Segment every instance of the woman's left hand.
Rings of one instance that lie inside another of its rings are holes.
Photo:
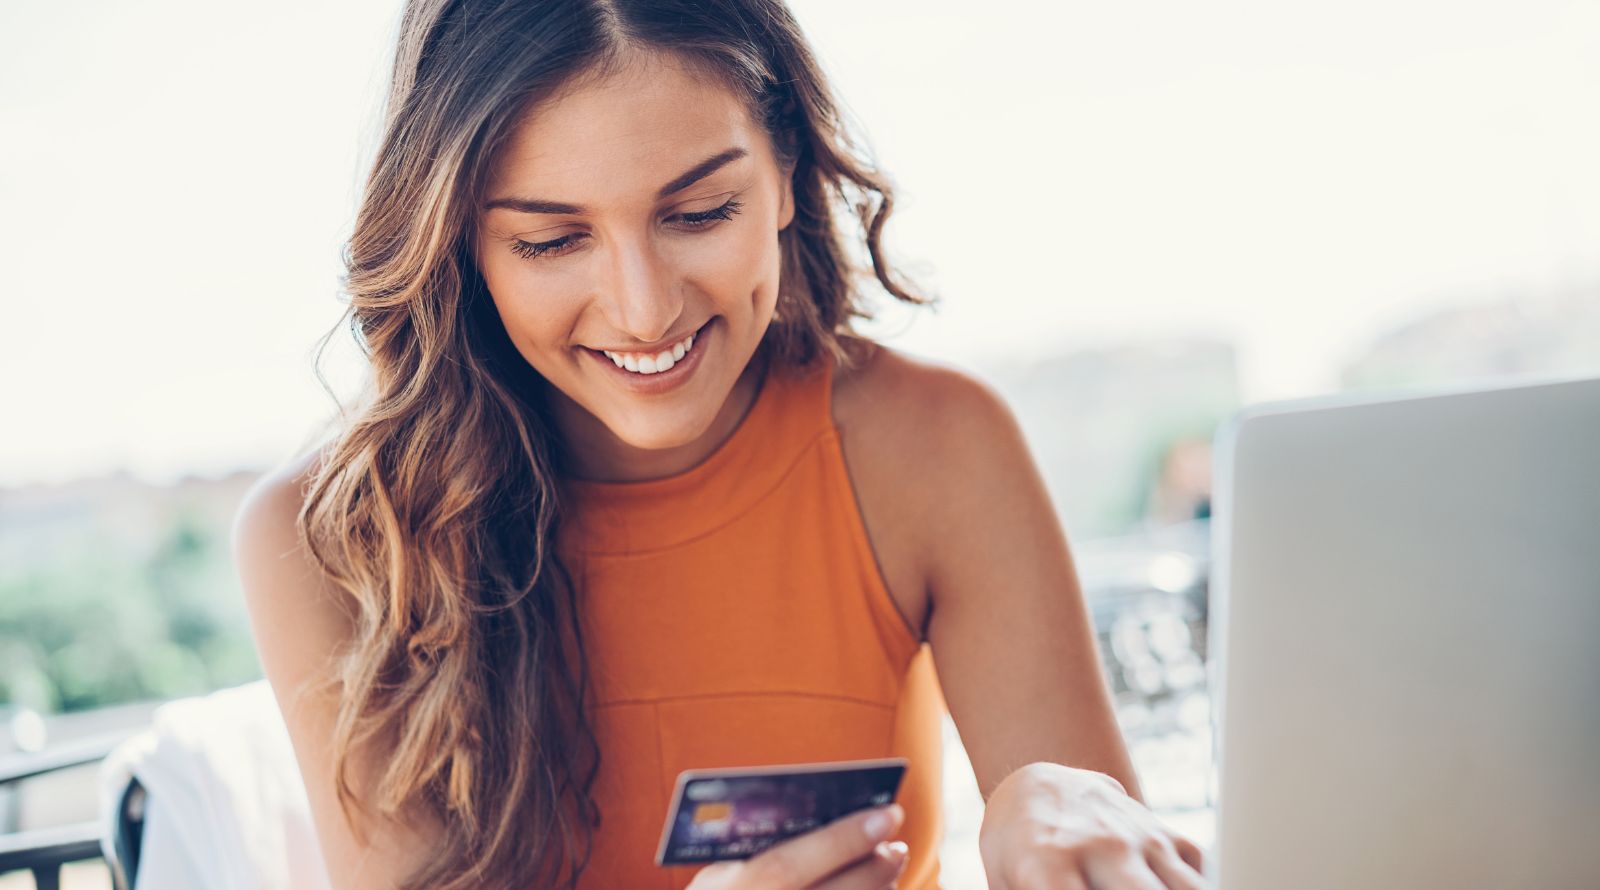
[[[1106,774],[1039,761],[1011,773],[989,795],[979,837],[980,852],[991,890],[1204,890],[1202,850],[1192,842],[1168,830],[1147,807],[1127,795],[1121,783]]]

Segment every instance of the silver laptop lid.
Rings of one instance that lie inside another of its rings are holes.
[[[1600,888],[1600,378],[1381,396],[1353,395],[1259,405],[1239,413],[1218,434],[1210,653],[1220,785],[1215,861],[1221,890],[1433,888]]]

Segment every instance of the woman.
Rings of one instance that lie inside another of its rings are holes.
[[[828,887],[936,886],[939,827],[939,719],[947,699],[988,803],[980,845],[994,888],[1199,887],[1199,850],[1167,832],[1144,807],[1114,720],[1067,545],[1011,413],[984,384],[853,336],[849,322],[864,316],[834,217],[840,198],[854,206],[877,283],[898,299],[922,304],[895,279],[879,247],[891,192],[846,140],[826,85],[794,21],[778,0],[474,0],[417,0],[404,12],[384,133],[347,253],[351,324],[372,364],[372,387],[330,442],[260,482],[237,516],[234,542],[263,664],[284,713],[335,887]],[[739,863],[659,869],[652,860],[672,780],[681,769],[891,756],[911,761],[896,805],[842,820]]]

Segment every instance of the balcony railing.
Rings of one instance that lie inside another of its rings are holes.
[[[14,825],[5,825],[6,831],[0,835],[0,874],[21,870],[31,871],[38,890],[59,890],[61,867],[68,863],[102,858],[100,823],[91,820],[62,826],[17,831]],[[0,756],[0,789],[13,794],[22,782],[68,769],[99,763],[118,745],[132,735],[132,731],[119,731],[70,742],[40,752],[12,752]],[[125,882],[118,882],[118,890],[125,890]]]

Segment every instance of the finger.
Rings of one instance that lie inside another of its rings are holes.
[[[857,813],[778,844],[746,861],[747,870],[755,880],[754,885],[766,887],[807,887],[843,868],[872,855],[875,846],[898,830],[904,818],[904,811],[897,803]],[[886,821],[878,820],[885,815]]]
[[[711,864],[696,872],[689,886],[691,890],[725,890],[736,885],[745,863],[741,861],[724,861]]]
[[[1152,856],[1147,859],[1148,866],[1169,890],[1204,890],[1203,876],[1174,853]]]
[[[1203,876],[1205,872],[1204,852],[1201,847],[1185,837],[1173,835],[1172,842],[1179,857],[1193,870]]]
[[[813,890],[882,890],[886,887],[892,887],[908,862],[907,847],[904,842],[897,841],[892,843],[880,843],[868,857],[844,868],[808,889]]]

